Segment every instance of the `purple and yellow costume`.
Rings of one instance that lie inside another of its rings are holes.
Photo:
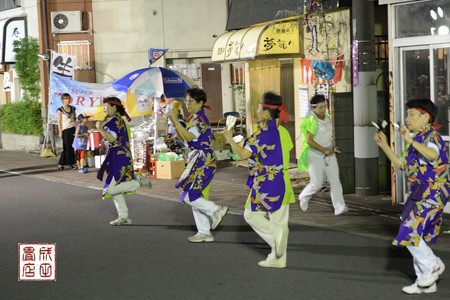
[[[97,177],[99,180],[103,180],[103,175],[106,170],[107,176],[104,185],[104,189],[107,189],[111,183],[113,178],[117,184],[123,182],[127,182],[134,179],[134,173],[132,161],[132,155],[130,150],[129,127],[121,116],[113,116],[108,122],[104,124],[103,128],[108,132],[116,136],[115,141],[107,146],[107,151],[105,159],[98,173]],[[111,197],[111,195],[108,194],[104,195],[104,199]]]
[[[189,196],[189,200],[194,201],[199,198],[208,199],[210,183],[213,178],[217,168],[216,157],[213,148],[213,143],[214,137],[211,130],[209,121],[203,109],[201,109],[189,120],[188,120],[186,129],[190,132],[194,133],[197,137],[187,143],[191,150],[196,150],[201,153],[195,163],[189,176],[185,183],[182,185],[183,191],[180,196],[180,201],[184,200],[187,193]]]
[[[422,238],[427,242],[435,243],[441,228],[443,210],[449,198],[450,187],[449,189],[448,158],[444,141],[431,124],[430,124],[420,132],[415,135],[413,140],[418,143],[427,145],[436,149],[439,154],[437,159],[431,162],[422,157],[414,148],[408,144],[402,158],[402,167],[405,171],[408,177],[408,185],[410,193],[403,209],[402,220],[399,231],[392,245],[401,246],[417,246]]]
[[[244,144],[244,148],[252,152],[252,156],[249,159],[249,176],[247,184],[251,189],[246,205],[252,211],[275,212],[283,205],[295,203],[295,199],[288,172],[289,166],[289,152],[293,147],[293,143],[287,130],[282,126],[277,126],[277,120],[273,119],[267,122],[265,126],[253,136],[247,139]]]

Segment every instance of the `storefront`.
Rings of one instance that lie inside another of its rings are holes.
[[[291,122],[285,126],[291,132],[291,137],[295,140],[294,114],[295,110],[294,103],[294,59],[303,56],[302,37],[302,28],[297,18],[291,18],[230,31],[223,34],[216,40],[213,49],[212,61],[220,63],[226,68],[233,69],[229,82],[233,84],[245,85],[245,115],[247,122],[246,126],[248,133],[252,133],[252,123],[259,104],[259,100],[263,93],[270,90],[280,94],[284,98]],[[237,65],[243,66],[242,74],[244,78],[236,78],[233,73]],[[291,159],[295,162],[295,153]],[[221,78],[225,81],[229,78]]]
[[[297,138],[300,134],[298,125],[301,121],[302,116],[308,109],[309,97],[317,92],[328,94],[334,92],[351,92],[350,71],[351,45],[350,38],[350,11],[346,9],[341,9],[325,14],[312,14],[307,21],[302,17],[285,19],[257,25],[227,32],[222,35],[216,40],[213,50],[212,60],[224,64],[223,70],[228,68],[224,65],[244,63],[245,67],[246,105],[247,129],[252,127],[251,121],[257,108],[261,95],[266,91],[271,90],[281,94],[284,100],[290,116],[290,121],[286,126],[295,142],[296,150],[291,153],[291,162],[295,163],[299,153],[301,140]],[[339,81],[334,80],[329,88],[330,81],[324,80],[318,77],[318,73],[310,65],[313,60],[328,62],[339,74]],[[228,80],[223,76],[222,81]]]
[[[449,122],[449,103],[450,69],[449,65],[450,49],[450,2],[446,0],[422,1],[390,0],[379,0],[379,4],[388,4],[389,25],[390,63],[389,67],[392,81],[391,92],[392,122],[405,122],[405,104],[408,100],[416,98],[429,98],[438,106],[440,111],[436,121],[443,126],[439,130],[448,146],[450,141]],[[395,182],[395,198],[402,202],[406,191],[404,175],[398,172]],[[393,142],[397,145],[402,145],[400,135],[396,133]],[[396,146],[396,150],[399,154],[404,150]],[[450,213],[450,208],[448,204],[445,211]]]

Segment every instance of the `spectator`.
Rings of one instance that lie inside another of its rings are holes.
[[[58,134],[62,141],[63,150],[62,150],[58,165],[58,170],[64,170],[66,165],[69,165],[71,169],[76,169],[76,162],[75,153],[73,147],[72,148],[75,133],[76,121],[76,108],[70,105],[71,97],[68,93],[65,93],[61,96],[62,106],[57,109],[57,116]]]
[[[89,134],[87,125],[86,125],[89,117],[83,114],[79,114],[77,119],[80,123],[76,126],[75,135],[73,146],[75,153],[77,161],[78,168],[80,173],[87,173],[87,168],[85,167],[85,163],[87,148]]]

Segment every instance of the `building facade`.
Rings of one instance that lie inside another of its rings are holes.
[[[450,141],[449,120],[448,88],[450,83],[450,69],[448,65],[450,54],[450,2],[444,0],[422,1],[394,0],[379,0],[379,4],[386,4],[388,8],[390,59],[389,65],[391,86],[390,94],[391,116],[391,122],[405,122],[405,104],[408,100],[416,98],[429,98],[439,107],[438,123],[442,125],[439,131],[446,142],[447,148]],[[395,189],[394,198],[403,199],[406,192],[405,177],[400,173],[396,173],[394,185]],[[402,145],[399,133],[394,133],[391,143],[397,145]],[[446,212],[450,212],[450,206],[446,205]],[[399,155],[403,149],[396,147]]]
[[[12,1],[3,1],[0,6],[0,41],[1,45],[0,49],[1,53],[0,72],[0,105],[19,100],[21,96],[20,89],[20,84],[18,80],[17,75],[14,71],[14,63],[10,57],[14,55],[12,51],[12,42],[17,39],[28,36],[37,38],[39,34],[37,25],[38,23],[38,12],[36,9],[36,0],[30,0]],[[23,21],[24,27],[21,24],[15,23],[19,20]]]
[[[131,71],[149,66],[149,48],[168,48],[168,53],[154,65],[173,68],[190,76],[198,86],[203,86],[203,80],[208,74],[202,74],[202,64],[210,62],[213,44],[216,36],[222,33],[226,25],[227,7],[228,1],[193,0],[188,3],[181,0],[150,0],[104,1],[89,0],[83,1],[51,0],[22,0],[17,2],[18,7],[8,7],[8,10],[0,11],[0,23],[16,16],[24,16],[27,21],[27,35],[39,39],[41,54],[49,54],[53,51],[77,56],[75,79],[79,81],[102,83],[109,82],[119,78]],[[48,75],[46,62],[42,61],[41,69],[43,107],[47,104]],[[13,69],[14,64],[6,65],[6,71]],[[217,96],[215,100],[222,104],[222,98]],[[1,95],[2,103],[6,102]],[[15,98],[20,99],[18,94]]]

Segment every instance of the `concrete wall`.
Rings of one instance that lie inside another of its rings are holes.
[[[39,153],[41,150],[41,145],[43,141],[43,136],[16,135],[18,134],[3,133],[2,131],[1,135],[2,149],[15,151],[34,152]]]
[[[168,57],[185,59],[199,57],[207,58],[210,62],[211,52],[215,39],[214,35],[218,36],[225,31],[227,13],[226,1],[192,0],[188,1],[180,0],[128,0],[118,1],[93,0],[93,22],[97,77],[97,82],[106,82],[120,77],[132,70],[148,66],[148,48],[169,48]],[[165,66],[165,62],[162,58],[155,65]]]
[[[27,18],[27,30],[29,36],[37,38],[38,36],[38,29],[36,24],[38,24],[37,7],[37,0],[21,0],[21,7],[5,11],[0,12],[0,20],[8,19],[13,17],[26,16]]]

